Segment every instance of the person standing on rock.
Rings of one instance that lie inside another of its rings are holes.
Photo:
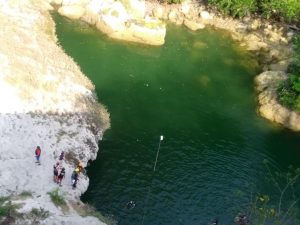
[[[59,157],[59,161],[63,161],[64,159],[64,151],[62,151]]]
[[[40,159],[41,151],[40,146],[37,146],[36,150],[35,151],[36,162],[39,166],[40,164]]]
[[[58,181],[58,169],[59,163],[56,163],[53,167],[54,171],[53,169],[54,177],[54,182],[57,183]]]
[[[63,167],[60,172],[58,176],[57,183],[60,185],[58,186],[63,186],[61,184],[62,180],[65,176],[65,168]]]
[[[75,189],[77,185],[78,180],[78,176],[79,170],[77,169],[75,169],[72,174],[71,177],[72,184],[72,188]]]

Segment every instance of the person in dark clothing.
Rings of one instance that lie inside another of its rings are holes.
[[[61,162],[64,158],[64,151],[62,151],[59,157],[59,159]]]
[[[40,164],[40,159],[41,151],[40,146],[37,146],[36,150],[35,150],[36,164],[37,162],[39,166]]]
[[[135,202],[133,201],[129,201],[128,203],[127,201],[126,208],[129,209],[133,209],[135,206]]]
[[[58,181],[58,163],[57,163],[53,166],[54,172],[53,170],[54,176],[54,182],[57,183]]]
[[[62,185],[61,184],[62,180],[65,176],[65,170],[64,166],[61,170],[61,171],[58,176],[57,181],[57,182],[61,187]]]
[[[74,170],[71,176],[72,186],[73,190],[74,189],[76,188],[78,180],[78,173],[75,169],[75,172]]]

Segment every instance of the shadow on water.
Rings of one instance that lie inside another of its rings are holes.
[[[236,194],[242,190],[248,196],[252,193],[268,190],[268,195],[278,195],[275,188],[270,187],[265,178],[267,174],[262,161],[267,158],[275,167],[286,169],[290,164],[298,166],[300,138],[298,133],[293,133],[280,128],[257,116],[253,78],[257,71],[257,64],[254,57],[242,49],[223,32],[207,29],[197,32],[191,32],[181,27],[169,26],[165,46],[154,47],[114,41],[85,25],[54,16],[57,26],[57,33],[61,44],[67,53],[72,56],[95,85],[100,101],[106,105],[111,115],[111,129],[105,133],[97,159],[88,169],[90,180],[90,186],[83,199],[105,214],[112,215],[122,225],[141,225],[144,211],[146,209],[144,225],[178,225],[183,224],[194,225],[205,224],[216,216],[223,224],[232,224],[233,218],[249,200]],[[161,146],[157,170],[154,175],[152,171],[160,134],[166,136]],[[125,204],[132,199],[137,205],[131,210],[126,209]],[[145,206],[149,186],[152,182],[148,202]]]

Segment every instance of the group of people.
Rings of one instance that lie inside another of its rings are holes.
[[[59,157],[59,161],[53,166],[54,180],[55,183],[59,184],[59,186],[63,186],[61,184],[62,180],[65,176],[65,169],[62,165],[62,161],[64,158],[64,153],[63,151]]]
[[[64,158],[64,151],[62,151],[58,159],[58,161],[53,167],[53,173],[54,177],[53,178],[54,182],[58,184],[60,186],[62,186],[62,181],[66,174],[65,168],[62,166]],[[79,174],[84,170],[83,165],[80,161],[79,163],[73,172],[71,176],[71,178],[72,188],[75,189],[77,185],[79,178]],[[41,165],[40,158],[41,154],[41,150],[40,146],[37,146],[35,153],[36,163],[39,165]]]

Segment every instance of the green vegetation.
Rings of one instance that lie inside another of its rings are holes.
[[[59,189],[57,188],[53,190],[54,191],[48,192],[48,193],[53,203],[57,206],[65,206],[67,205],[65,200],[61,194],[59,193]]]
[[[22,194],[21,192],[19,196],[22,197],[27,198],[28,197],[32,197],[32,193],[29,191],[23,191]]]
[[[227,15],[230,15],[236,17],[243,17],[247,15],[249,15],[257,11],[258,9],[257,3],[256,0],[208,0],[208,3],[212,6],[214,6],[222,12]]]
[[[251,211],[253,215],[253,221],[252,221],[254,225],[263,224],[272,224],[276,225],[293,224],[299,224],[299,212],[296,207],[299,201],[300,194],[299,191],[299,186],[300,168],[294,168],[290,166],[287,172],[280,172],[274,167],[265,159],[264,163],[269,174],[268,178],[272,183],[278,191],[278,195],[271,200],[271,196],[258,194],[255,199],[251,206]]]
[[[261,8],[263,12],[263,13],[267,18],[274,17],[281,17],[286,19],[290,21],[290,20],[299,19],[300,17],[300,1],[298,0],[264,0],[262,1],[261,2]]]
[[[266,180],[267,180],[269,184],[277,190],[277,194],[271,196],[267,194],[267,189],[263,189],[265,193],[251,193],[250,197],[247,189],[247,193],[242,191],[237,192],[238,197],[247,198],[249,202],[242,211],[244,212],[237,215],[245,215],[250,222],[249,224],[256,225],[265,225],[270,224],[275,225],[279,225],[300,224],[298,206],[299,208],[300,193],[299,188],[300,184],[299,180],[300,176],[300,168],[293,168],[291,165],[286,172],[279,171],[277,167],[268,162],[268,160],[264,160],[264,164],[266,168],[267,172]],[[256,185],[252,185],[252,189],[257,189]],[[241,211],[241,207],[238,207],[238,210]]]
[[[18,205],[14,204],[12,204],[11,199],[10,197],[0,197],[0,224],[8,224],[11,222],[15,221],[15,218],[21,215],[21,214],[17,212],[17,210],[19,207]]]
[[[182,0],[166,0],[167,3],[172,4],[178,4],[184,1]]]
[[[39,221],[44,220],[49,217],[49,211],[46,210],[40,207],[39,209],[35,208],[31,208],[33,209],[29,212],[31,213],[26,214],[26,219],[30,219],[33,223],[34,224],[39,224]]]
[[[225,14],[235,17],[241,17],[254,15],[261,15],[266,19],[272,18],[280,20],[292,21],[296,21],[300,19],[300,0],[207,0],[208,5],[212,7],[216,7],[220,11]],[[165,2],[171,4],[177,4],[183,2],[183,0],[161,0],[161,2]]]
[[[278,92],[278,96],[279,102],[288,108],[297,112],[300,113],[300,36],[296,39],[295,44],[295,58],[293,63],[289,66],[288,71],[288,79],[284,80],[279,86],[277,90]]]
[[[298,0],[239,0],[208,0],[208,4],[213,7],[215,7],[219,10],[227,15],[230,15],[236,17],[240,17],[249,16],[255,14],[261,14],[263,17],[268,18],[283,19],[287,21],[300,20],[300,1]]]

